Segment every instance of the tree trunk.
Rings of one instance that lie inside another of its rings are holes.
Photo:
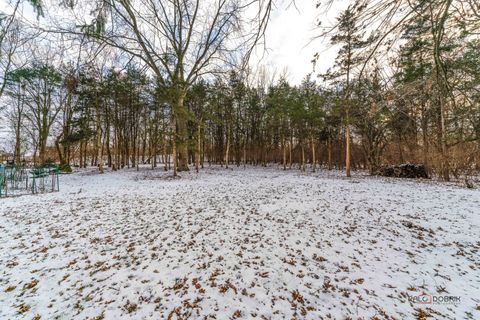
[[[83,150],[83,141],[80,141],[79,150],[79,167],[82,168],[83,166],[83,154],[82,156]]]
[[[227,128],[227,139],[226,143],[225,160],[225,168],[228,169],[229,158],[230,142],[230,134],[228,126]]]
[[[426,171],[429,176],[430,172],[428,156],[429,152],[428,131],[427,132],[428,128],[427,116],[425,115],[426,111],[424,109],[426,108],[422,108],[422,116],[421,121],[422,131],[423,153],[423,164],[425,167]]]
[[[243,146],[243,164],[245,170],[246,167],[247,156],[246,149],[246,141]]]
[[[102,137],[101,119],[98,110],[97,111],[96,120],[97,124],[96,133],[96,140],[95,145],[96,151],[97,163],[100,175],[104,173],[103,165],[102,152],[101,144],[103,142],[101,141]]]
[[[292,153],[293,137],[293,133],[290,137],[289,148],[289,169],[293,168],[292,167]]]
[[[20,160],[21,146],[20,132],[21,122],[21,115],[20,113],[16,116],[18,116],[15,131],[15,163],[16,165],[20,165],[21,159]]]
[[[200,121],[197,125],[197,143],[195,165],[196,171],[198,174],[199,170],[201,153],[201,126]]]
[[[42,166],[45,162],[46,144],[48,136],[44,136],[46,135],[43,133],[41,133],[39,139],[39,157],[40,163]]]
[[[350,173],[351,167],[350,169],[351,164],[351,160],[350,139],[350,128],[348,123],[347,121],[346,132],[346,156],[345,160],[346,170],[346,175],[347,177],[351,177],[351,171]]]
[[[175,116],[173,115],[172,114],[171,128],[171,132],[172,150],[173,170],[173,176],[176,177],[177,175],[177,137]]]
[[[328,150],[328,170],[332,170],[332,143],[331,138],[328,138],[328,148],[327,146]]]
[[[301,171],[305,171],[305,158],[304,145],[302,141],[301,145],[302,159],[301,167]]]
[[[312,171],[315,172],[316,170],[316,157],[315,142],[312,136],[311,140],[312,150]]]
[[[177,127],[177,131],[175,137],[174,143],[175,158],[177,158],[177,149],[178,151],[178,166],[174,159],[174,175],[176,175],[176,171],[189,171],[188,162],[188,139],[187,120],[188,116],[187,111],[184,105],[185,91],[181,90],[177,95],[174,107],[174,111]]]
[[[58,136],[55,140],[55,145],[59,159],[60,164],[65,164],[65,161],[64,156],[60,147],[60,142],[59,144],[60,138],[62,136]],[[20,163],[18,159],[18,164]]]
[[[435,75],[437,88],[439,99],[439,116],[440,120],[439,133],[439,141],[441,156],[441,161],[440,166],[442,178],[446,181],[450,181],[449,163],[446,136],[445,120],[446,106],[446,99],[448,91],[448,82],[445,67],[440,55],[441,47],[442,42],[445,30],[445,24],[449,15],[449,10],[453,0],[447,0],[444,7],[441,16],[440,14],[436,16],[437,20],[435,24],[431,24],[436,27],[432,29],[432,35],[434,39],[433,52],[435,68]]]
[[[167,135],[165,134],[163,141],[163,157],[164,167],[164,171],[168,171],[167,156],[167,150],[168,144]]]

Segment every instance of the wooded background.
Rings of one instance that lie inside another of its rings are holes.
[[[71,15],[71,22],[57,21],[45,27],[27,25],[19,11],[22,6],[32,5],[41,18],[47,4],[36,1],[15,1],[11,3],[13,11],[1,15],[0,54],[2,72],[0,98],[12,134],[11,155],[18,165],[27,157],[36,164],[54,161],[67,171],[71,165],[109,167],[118,169],[146,164],[175,172],[212,164],[232,166],[279,164],[285,169],[298,168],[302,170],[331,169],[366,169],[374,175],[384,164],[423,163],[430,174],[447,180],[477,173],[480,168],[480,43],[479,39],[480,5],[474,0],[353,1],[340,13],[332,26],[317,25],[320,37],[338,49],[337,59],[327,73],[319,74],[313,70],[298,86],[290,84],[287,78],[266,68],[253,69],[248,62],[252,48],[262,46],[273,1],[255,1],[255,14],[249,15],[240,3],[235,1],[214,1],[208,5],[199,1],[128,1],[120,0],[64,4]],[[74,13],[90,8],[95,19],[80,25]],[[319,19],[328,12],[332,2],[318,3]],[[315,64],[322,63],[320,53],[313,58]],[[61,54],[72,50],[80,52],[75,56]]]

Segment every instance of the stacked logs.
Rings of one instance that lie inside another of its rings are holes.
[[[386,166],[380,169],[378,174],[382,176],[390,177],[405,178],[421,178],[428,179],[429,177],[426,170],[425,166],[421,164],[403,164],[397,165]]]

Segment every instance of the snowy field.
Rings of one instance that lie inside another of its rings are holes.
[[[236,168],[228,170],[217,167],[194,173],[181,173],[181,179],[172,179],[160,170],[128,170],[100,175],[91,169],[61,177],[60,193],[0,199],[0,319],[429,319],[480,319],[480,191],[437,182],[385,179],[360,175],[347,179],[339,172],[304,173],[273,168]],[[413,301],[424,292],[437,300],[429,305]],[[438,300],[447,296],[457,297],[446,304]]]

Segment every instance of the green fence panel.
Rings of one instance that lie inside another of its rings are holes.
[[[30,193],[34,194],[42,192],[50,192],[59,191],[59,170],[58,166],[52,165],[39,166],[29,169],[22,166],[8,165],[0,165],[0,197],[4,197],[16,193],[20,194],[25,193]]]

